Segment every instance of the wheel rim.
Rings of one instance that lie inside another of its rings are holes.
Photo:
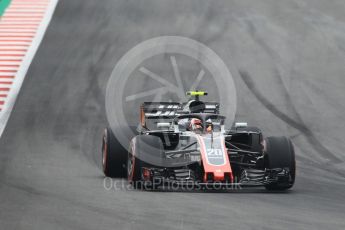
[[[130,154],[128,154],[127,166],[127,170],[128,180],[131,181],[132,181],[133,177],[134,169],[135,160],[134,156],[133,156]]]
[[[106,165],[107,161],[106,163],[107,153],[107,141],[106,143],[105,136],[103,140],[102,151],[102,159],[103,171],[107,170],[106,169]]]

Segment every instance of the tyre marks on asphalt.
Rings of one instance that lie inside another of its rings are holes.
[[[286,88],[283,80],[281,75],[285,73],[280,71],[284,71],[284,62],[280,56],[267,42],[263,37],[261,37],[254,23],[250,21],[247,21],[246,24],[248,32],[252,38],[254,42],[258,44],[272,59],[272,63],[275,63],[276,67],[274,72],[275,79],[277,80],[277,84],[281,86],[281,90],[280,93],[282,93],[286,102],[288,103],[289,107],[294,116],[293,118],[289,116],[280,110],[271,102],[264,96],[256,86],[251,75],[247,71],[243,69],[239,70],[239,74],[242,79],[246,85],[249,89],[260,102],[263,105],[273,114],[281,120],[302,133],[306,138],[308,142],[319,154],[321,158],[332,164],[341,163],[342,161],[337,155],[333,153],[329,150],[319,141],[315,135],[311,130],[304,122],[300,115],[297,111],[289,94]]]
[[[327,160],[331,163],[340,163],[342,160],[330,151],[316,138],[314,134],[301,119],[298,115],[298,119],[293,119],[281,111],[264,96],[256,86],[252,78],[249,73],[244,70],[240,70],[239,73],[241,78],[249,89],[264,107],[277,117],[292,127],[296,129],[302,133],[307,139],[310,145],[319,153],[321,157]],[[289,93],[285,92],[287,95]]]

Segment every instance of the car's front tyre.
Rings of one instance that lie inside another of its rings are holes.
[[[296,172],[296,168],[295,153],[293,145],[290,139],[286,137],[267,137],[265,140],[265,150],[266,168],[271,169],[275,169],[279,168],[284,169],[289,169],[289,175],[284,178],[279,178],[278,182],[273,182],[269,184],[265,185],[266,189],[269,190],[278,191],[290,189],[294,185]]]

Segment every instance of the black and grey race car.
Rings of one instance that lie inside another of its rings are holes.
[[[186,93],[194,98],[185,103],[159,102],[146,102],[141,105],[140,124],[136,131],[137,135],[133,136],[127,143],[121,145],[111,128],[106,128],[103,136],[102,155],[103,170],[105,175],[109,177],[127,177],[129,182],[135,185],[150,185],[150,188],[157,188],[171,185],[178,186],[190,186],[212,188],[236,188],[248,186],[263,186],[269,190],[285,190],[294,186],[296,167],[294,147],[290,139],[286,137],[264,137],[259,128],[249,126],[245,123],[236,123],[230,128],[225,127],[225,117],[219,114],[220,103],[200,101],[199,97],[208,94],[205,92],[195,91]]]

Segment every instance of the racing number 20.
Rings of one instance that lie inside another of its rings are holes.
[[[220,149],[207,149],[207,155],[211,157],[217,157],[222,156],[222,150]]]

